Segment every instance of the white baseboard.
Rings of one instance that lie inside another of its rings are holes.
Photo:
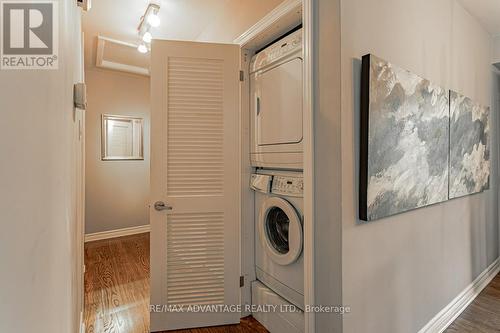
[[[433,318],[417,333],[442,333],[466,308],[492,280],[500,271],[500,258],[498,258],[484,271],[468,286],[454,299]]]
[[[85,242],[89,242],[94,241],[119,237],[127,236],[137,234],[146,233],[150,232],[150,224],[146,225],[119,229],[107,231],[88,234],[85,235]]]

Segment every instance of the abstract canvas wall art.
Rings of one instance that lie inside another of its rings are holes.
[[[361,119],[359,216],[361,220],[370,221],[448,200],[449,130],[449,94],[447,90],[431,82],[372,55],[365,55],[362,60]]]
[[[454,91],[450,91],[450,171],[449,198],[451,199],[483,191],[489,188],[490,164],[489,138],[489,108],[482,106],[468,98]]]

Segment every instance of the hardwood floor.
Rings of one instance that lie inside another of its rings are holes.
[[[149,281],[149,233],[100,241],[85,243],[85,262],[86,266],[85,281],[85,312],[84,316],[86,329],[86,333],[149,333],[149,294],[150,290]],[[242,318],[241,324],[198,329],[168,331],[178,333],[248,333],[252,332],[263,333],[269,332],[252,317]]]
[[[149,332],[149,234],[142,234],[119,238],[85,243],[85,263],[86,267],[85,280],[85,317],[86,333],[140,333]]]
[[[500,274],[498,274],[492,281],[455,321],[448,327],[445,333],[489,333],[500,332]]]
[[[256,321],[253,317],[249,316],[250,317],[242,318],[239,325],[231,325],[214,327],[206,328],[194,329],[180,330],[168,331],[168,333],[269,333],[260,323]]]

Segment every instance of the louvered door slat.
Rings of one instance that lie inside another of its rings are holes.
[[[168,58],[168,65],[168,109],[176,111],[167,113],[167,164],[179,167],[167,168],[167,190],[169,196],[204,195],[222,195],[224,187],[224,171],[223,144],[224,140],[223,103],[223,62],[219,60],[202,59]],[[194,165],[203,166],[204,174],[210,177],[201,177],[197,170],[189,169]],[[191,144],[194,142],[208,142],[203,145]],[[180,101],[190,101],[184,105],[177,103]],[[212,105],[211,109],[207,110],[205,105]]]
[[[196,251],[189,250],[193,241],[199,241],[198,245],[202,244],[207,245],[217,241],[223,244],[224,238],[224,213],[197,213],[195,214],[172,214],[167,225],[167,287],[169,291],[167,297],[169,305],[176,305],[180,302],[191,305],[200,305],[200,302],[205,302],[208,294],[214,304],[224,304],[224,281],[223,277],[224,269],[224,248],[198,247]],[[182,283],[171,277],[178,277],[179,271],[183,271],[195,274],[196,279],[192,279],[192,275],[186,274]],[[184,242],[186,250],[182,251],[169,247],[177,242]],[[211,283],[211,288],[207,288],[207,283]],[[190,285],[186,289],[186,283]]]

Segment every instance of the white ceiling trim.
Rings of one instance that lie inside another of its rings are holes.
[[[292,16],[296,11],[300,11],[300,17],[302,13],[302,0],[287,0],[279,5],[241,35],[233,41],[234,43],[242,46],[250,44],[255,38],[263,33],[265,29],[268,29],[273,26],[278,22],[282,21],[283,17],[286,15]],[[289,28],[287,27],[284,29],[289,30]],[[294,19],[293,22],[297,22]]]

